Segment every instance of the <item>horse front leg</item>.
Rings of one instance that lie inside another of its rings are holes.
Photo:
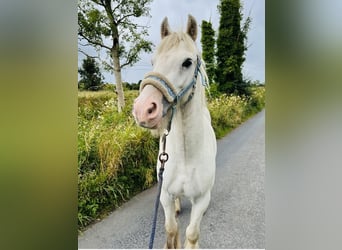
[[[175,200],[175,208],[176,216],[178,216],[181,211],[181,206],[180,199],[178,196]]]
[[[178,225],[176,220],[176,216],[175,202],[172,196],[165,191],[163,189],[161,195],[160,200],[162,205],[164,209],[165,219],[165,227],[167,235],[167,240],[165,245],[164,248],[171,249],[179,248],[181,247],[178,230]]]
[[[200,225],[204,213],[207,209],[210,201],[210,191],[208,191],[205,195],[200,197],[193,201],[191,213],[190,223],[187,228],[186,231],[186,238],[184,246],[184,248],[199,248],[198,239],[199,241]]]

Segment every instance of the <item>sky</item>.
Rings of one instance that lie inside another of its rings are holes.
[[[167,0],[155,0],[150,4],[151,9],[150,12],[151,18],[136,19],[143,25],[149,25],[148,31],[149,35],[146,39],[151,40],[156,47],[160,42],[160,25],[165,16],[167,16],[171,29],[175,31],[185,30],[188,16],[189,13],[194,16],[197,21],[198,25],[204,20],[211,20],[214,30],[218,30],[220,17],[217,8],[220,0],[185,0],[181,1]],[[244,18],[250,16],[252,20],[247,40],[248,49],[246,53],[246,60],[243,66],[243,72],[244,78],[253,81],[265,82],[265,0],[242,0]],[[151,61],[153,52],[149,54],[145,53],[140,55],[141,60],[131,67],[125,67],[122,71],[122,81],[132,83],[136,83],[143,78],[144,74],[152,70]],[[114,76],[109,72],[102,71],[106,82],[114,83]],[[201,52],[201,32],[199,25],[198,36],[196,43]],[[85,56],[79,52],[78,65],[80,66]],[[93,50],[87,48],[87,52]],[[95,53],[88,52],[94,56]]]

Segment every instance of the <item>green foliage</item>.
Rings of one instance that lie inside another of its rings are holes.
[[[220,96],[221,95],[223,94],[218,90],[218,85],[217,83],[213,83],[209,85],[209,89],[206,93],[208,98],[209,98],[209,101]]]
[[[100,216],[104,211],[117,207],[124,201],[128,199],[133,195],[153,185],[156,181],[156,177],[155,168],[158,149],[158,140],[150,135],[149,131],[139,128],[135,123],[131,114],[133,100],[137,95],[137,91],[133,92],[128,92],[126,96],[129,101],[129,103],[121,113],[118,113],[116,106],[116,97],[114,93],[106,91],[99,92],[80,92],[79,97],[78,120],[78,191],[79,195],[78,212],[78,220],[79,228],[81,229]]]
[[[214,129],[217,138],[223,137],[228,131],[237,126],[244,120],[245,116],[244,112],[248,104],[247,98],[243,97],[224,94],[212,100],[209,105],[209,110],[211,114],[212,120],[212,125]]]
[[[100,90],[103,84],[103,77],[100,71],[100,69],[98,65],[95,60],[95,59],[88,57],[83,60],[82,66],[78,71],[81,77],[79,85],[78,84],[79,89],[90,90]]]
[[[203,19],[201,27],[202,33],[201,39],[202,47],[202,55],[204,60],[206,64],[206,70],[208,77],[210,83],[212,83],[215,72],[215,31],[213,30],[211,22],[208,22],[204,20]]]
[[[247,49],[245,42],[247,38],[247,34],[251,20],[248,16],[245,23],[241,26],[242,15],[241,10],[242,6],[241,5],[240,0],[221,0],[218,8],[221,15],[217,41],[217,50],[216,54],[217,60],[216,75],[216,81],[219,85],[219,89],[221,92],[229,94],[234,93],[240,95],[248,95],[248,86],[247,82],[243,80],[242,71],[242,65],[245,60],[244,54]]]
[[[107,83],[103,85],[102,90],[105,90],[114,92],[115,90],[115,85],[108,83]]]
[[[139,83],[130,83],[124,82],[123,85],[124,89],[127,90],[139,90],[140,86],[140,81],[141,81],[140,79]]]
[[[252,115],[258,112],[264,108],[265,104],[265,88],[262,86],[258,87],[254,87],[250,89],[251,95],[247,97],[230,94],[230,95],[225,94],[217,95],[211,99],[208,105],[212,120],[212,124],[217,138],[221,138],[225,135],[232,129],[236,127]]]
[[[265,107],[265,86],[261,85],[253,85],[255,86],[251,86],[249,90],[251,93],[249,100],[249,104],[247,112],[248,112],[251,114],[255,113],[261,110]]]
[[[144,38],[148,33],[146,27],[136,24],[132,18],[142,17],[143,16],[148,17],[150,9],[149,5],[153,0],[120,1],[118,0],[101,1],[85,0],[78,2],[78,32],[79,40],[88,42],[86,46],[90,44],[99,50],[103,49],[107,50],[109,56],[112,57],[114,49],[120,58],[120,63],[119,67],[121,68],[127,65],[132,65],[138,61],[140,52],[151,52],[152,48],[152,43]],[[103,60],[106,69],[112,70],[116,67],[113,64],[114,57],[109,60]],[[84,44],[81,41],[80,45]]]
[[[93,0],[78,1],[78,36],[80,46],[93,46],[100,53],[103,48],[107,53],[107,58],[101,58],[104,69],[114,73],[116,90],[118,101],[118,110],[120,113],[125,104],[124,94],[122,84],[121,69],[128,65],[132,65],[138,61],[140,52],[151,52],[153,44],[144,38],[148,35],[147,26],[138,25],[133,18],[142,17],[149,17],[149,5],[153,0],[130,0],[126,1],[116,0],[97,1]]]

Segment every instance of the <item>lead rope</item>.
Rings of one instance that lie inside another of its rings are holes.
[[[165,152],[166,144],[166,138],[169,132],[169,131],[165,129],[162,139],[163,146],[163,150],[160,154],[159,156],[159,160],[161,164],[158,175],[159,179],[158,186],[158,190],[157,197],[155,203],[154,215],[153,219],[151,235],[150,236],[149,249],[152,249],[154,240],[156,227],[157,217],[160,199],[162,183],[163,181],[163,175],[165,162],[167,162],[169,157],[167,153]]]

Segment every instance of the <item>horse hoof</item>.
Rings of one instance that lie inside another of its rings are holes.
[[[186,243],[185,244],[184,248],[187,249],[199,249],[199,245],[197,241],[195,244],[192,244],[188,242]]]

